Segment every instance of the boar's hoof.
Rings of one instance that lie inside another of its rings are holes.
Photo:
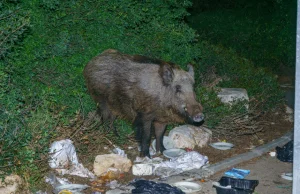
[[[152,157],[151,158],[149,151],[148,153],[146,152],[141,151],[140,156],[141,157],[147,157],[151,159]]]

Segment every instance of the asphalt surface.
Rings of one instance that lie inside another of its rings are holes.
[[[252,161],[250,161],[245,164],[235,166],[235,168],[239,168],[246,169],[250,170],[250,174],[244,178],[250,180],[258,180],[259,183],[255,190],[254,194],[292,194],[292,181],[283,179],[281,176],[282,173],[292,173],[292,163],[282,162],[275,157],[272,157],[268,154],[265,155]],[[202,187],[201,192],[197,192],[200,194],[217,194],[216,189],[212,187],[212,181],[218,181],[223,175],[224,177],[224,172],[221,172],[214,175],[204,182],[205,183],[199,182]]]

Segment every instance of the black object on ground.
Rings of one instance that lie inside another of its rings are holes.
[[[180,189],[176,187],[172,187],[171,185],[164,183],[157,183],[153,181],[143,180],[136,180],[130,184],[136,188],[132,190],[132,193],[135,194],[184,194],[184,192],[180,190]]]
[[[293,160],[293,140],[292,140],[286,144],[281,148],[282,147],[276,147],[277,158],[281,161],[284,162],[291,162],[292,164]]]
[[[213,186],[216,188],[217,194],[251,194],[254,192],[255,188],[259,183],[259,181],[257,180],[238,179],[228,177],[223,177],[218,181],[222,187],[219,187],[215,185]],[[225,188],[223,187],[229,186],[230,184],[231,188]]]

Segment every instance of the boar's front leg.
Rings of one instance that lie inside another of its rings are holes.
[[[151,138],[151,131],[152,119],[150,119],[150,117],[142,113],[138,113],[133,124],[134,127],[136,131],[136,139],[140,142],[141,148],[141,157],[147,157],[151,158],[149,151],[149,149]]]
[[[151,121],[145,121],[144,124],[142,134],[141,151],[141,155],[142,157],[146,157],[146,156],[150,158],[151,158],[149,151],[150,144],[151,140]]]
[[[120,136],[117,130],[114,126],[114,122],[116,118],[109,109],[107,104],[105,103],[107,102],[101,102],[100,106],[98,103],[97,112],[100,117],[101,117],[103,122],[108,122],[109,124],[108,131],[113,130],[113,132],[116,136],[120,137]]]
[[[166,124],[157,122],[158,121],[154,121],[153,124],[154,129],[155,133],[156,141],[156,150],[158,154],[160,150],[161,154],[166,149],[163,144],[163,139],[166,127]]]

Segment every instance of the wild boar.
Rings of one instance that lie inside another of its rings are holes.
[[[188,66],[188,72],[181,69],[176,65],[172,63],[136,55],[133,56],[121,53],[116,50],[109,49],[92,59],[84,68],[84,75],[87,87],[90,94],[98,106],[98,111],[104,119],[113,121],[116,117],[126,119],[132,123],[136,133],[136,139],[140,142],[141,148],[141,156],[146,156],[150,157],[149,152],[152,130],[156,138],[156,150],[162,152],[166,149],[163,144],[163,137],[165,132],[166,126],[171,123],[198,123],[203,121],[204,117],[201,104],[197,102],[193,87],[194,83],[194,71],[191,65]]]

